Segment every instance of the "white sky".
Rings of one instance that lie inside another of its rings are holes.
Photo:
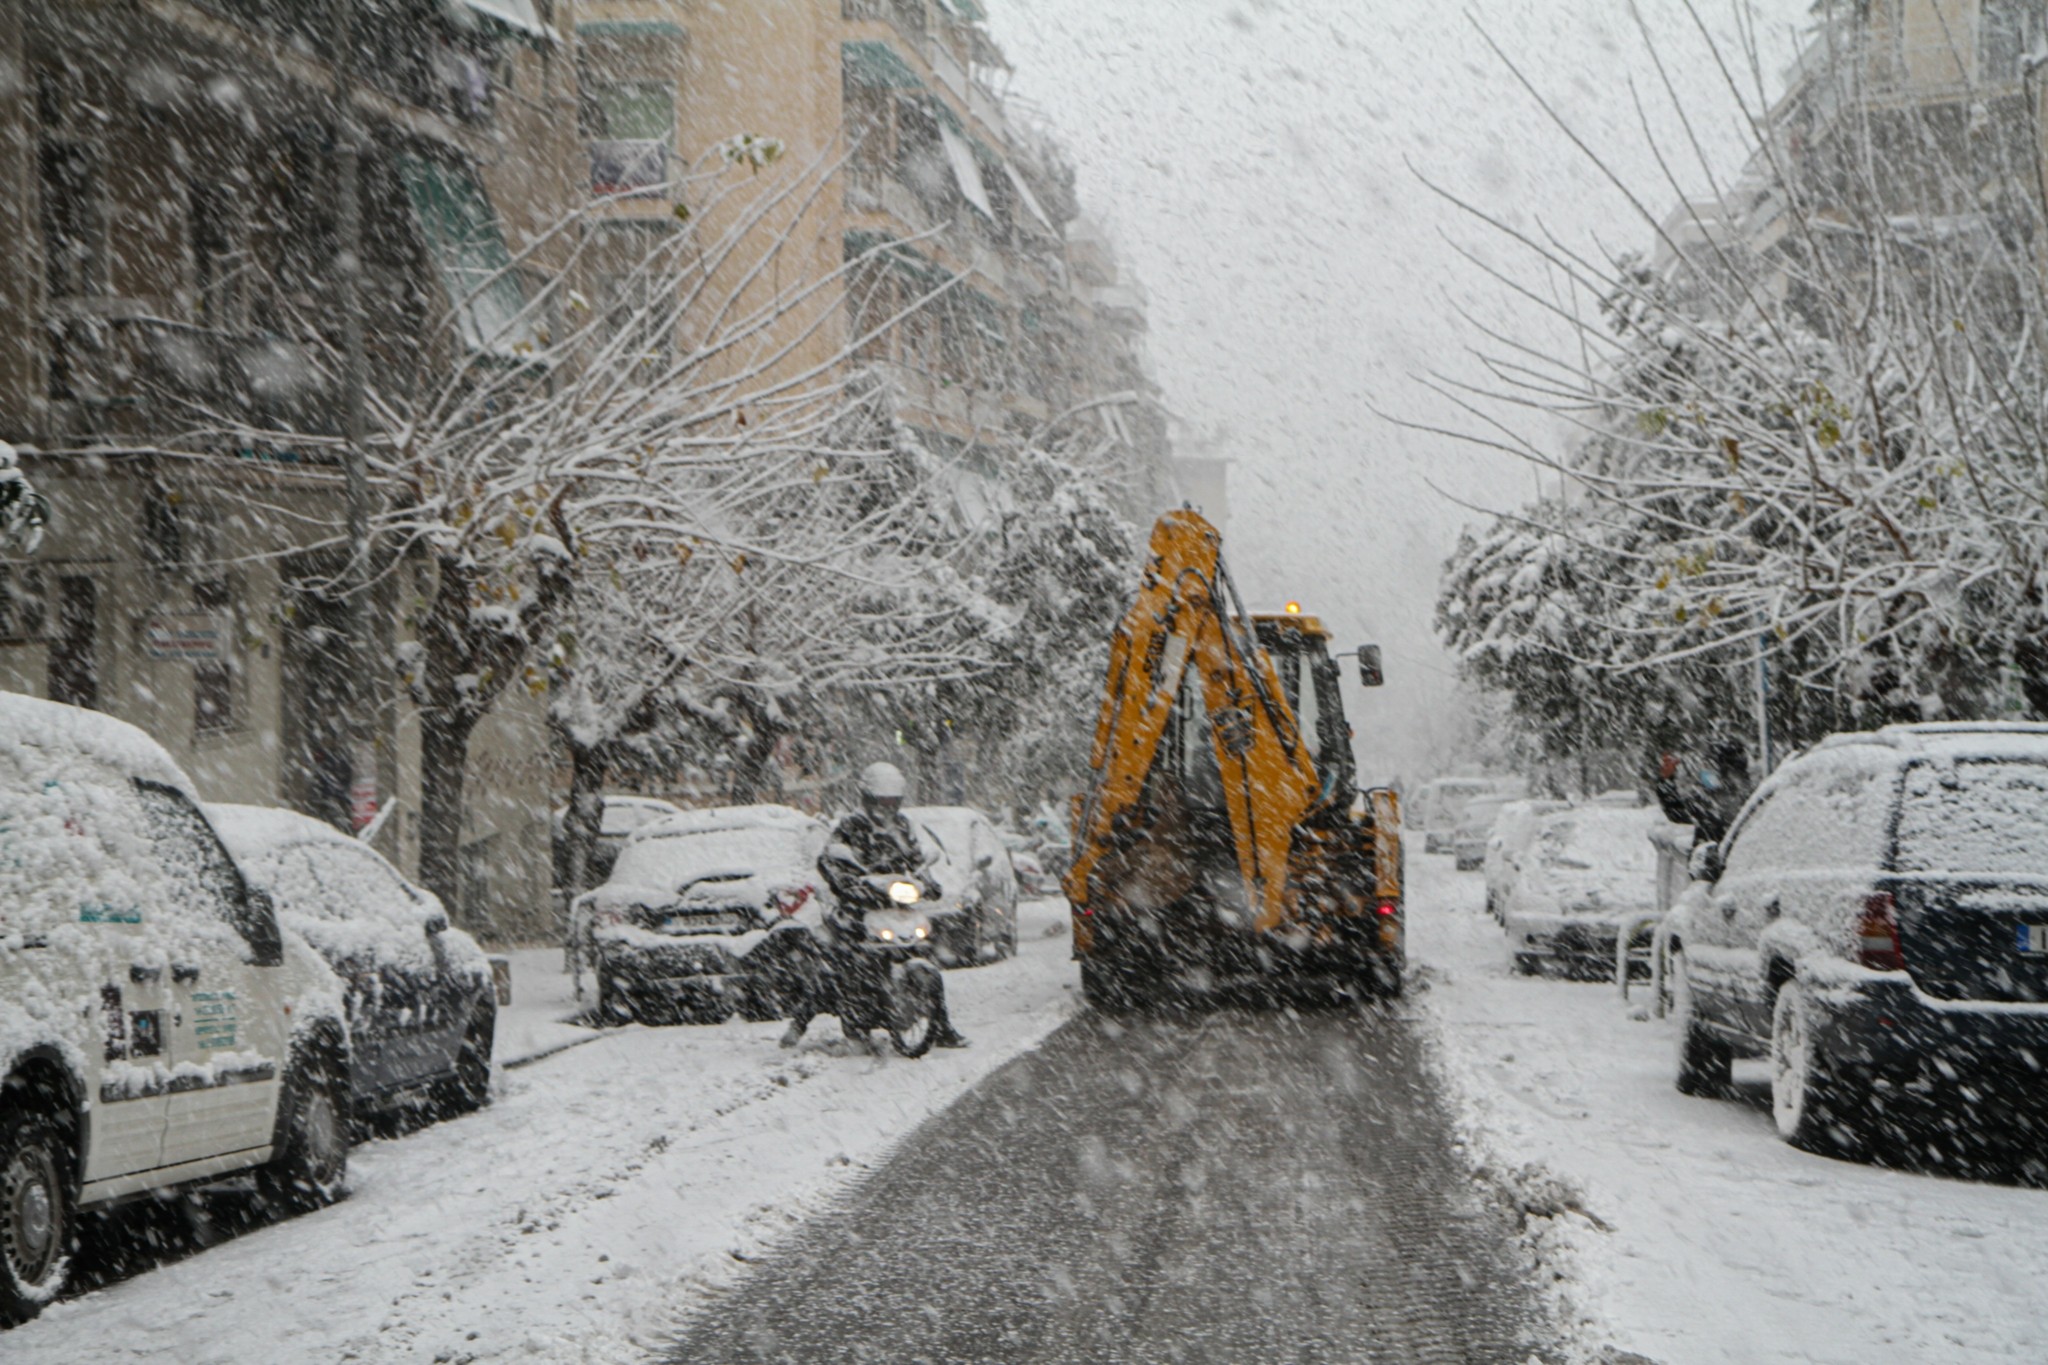
[[[991,30],[1018,69],[1010,93],[1035,106],[1075,159],[1082,198],[1151,295],[1151,350],[1167,402],[1193,436],[1221,436],[1219,454],[1233,459],[1226,554],[1254,607],[1299,598],[1348,644],[1373,638],[1388,649],[1388,688],[1353,711],[1368,779],[1421,775],[1435,739],[1446,732],[1451,670],[1431,627],[1438,571],[1470,513],[1428,486],[1495,508],[1517,504],[1535,489],[1530,465],[1391,426],[1371,409],[1448,424],[1455,416],[1415,378],[1432,369],[1473,376],[1459,307],[1550,345],[1559,336],[1534,307],[1514,304],[1455,253],[1445,236],[1506,263],[1502,241],[1424,188],[1409,165],[1525,228],[1539,222],[1578,244],[1647,249],[1652,235],[1546,118],[1478,35],[1480,25],[1661,215],[1673,204],[1636,120],[1629,83],[1663,105],[1626,0],[1072,0],[988,0]],[[1679,0],[1644,0],[1645,19],[1725,173],[1741,160],[1733,104]],[[1756,0],[1773,88],[1808,0]],[[1740,55],[1729,0],[1697,0],[1732,59]],[[1675,150],[1677,124],[1660,108],[1652,123]]]

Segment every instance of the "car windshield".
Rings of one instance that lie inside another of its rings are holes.
[[[677,808],[666,803],[637,799],[607,798],[604,804],[601,829],[604,836],[623,837],[655,821],[677,813]]]
[[[751,877],[804,879],[811,876],[820,840],[809,831],[756,827],[745,827],[682,833],[645,835],[627,844],[614,867],[609,881],[619,885],[656,887],[673,892],[692,879],[715,874],[736,873]]]
[[[2048,761],[1963,760],[1950,763],[1918,763],[1909,770],[1899,814],[1895,866],[1899,871],[2010,875],[2048,879]]]

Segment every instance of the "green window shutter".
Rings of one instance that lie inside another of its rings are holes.
[[[524,319],[526,294],[482,185],[468,171],[412,156],[400,157],[400,173],[428,250],[441,274],[464,343],[471,351],[528,356],[538,348],[531,322]]]
[[[600,137],[613,140],[672,142],[674,123],[674,87],[658,82],[635,82],[595,86],[589,95],[602,127],[593,131]]]
[[[842,43],[842,67],[844,79],[850,84],[865,88],[881,90],[922,90],[926,84],[890,43],[879,41],[857,41]]]

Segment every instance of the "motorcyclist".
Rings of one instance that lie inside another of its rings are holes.
[[[927,860],[915,834],[901,810],[908,786],[902,771],[885,761],[865,767],[860,776],[861,808],[844,816],[835,827],[818,862],[819,873],[833,893],[833,906],[824,918],[824,931],[832,947],[863,942],[867,933],[864,919],[868,890],[863,879],[872,874],[919,874]],[[791,1022],[781,1041],[784,1047],[796,1047],[821,1003],[818,979],[813,974],[792,1012]],[[942,990],[933,1022],[936,1047],[965,1047],[968,1041],[951,1026]]]

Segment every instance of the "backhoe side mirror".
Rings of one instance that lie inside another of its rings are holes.
[[[1361,684],[1366,687],[1375,687],[1382,686],[1384,681],[1381,652],[1381,648],[1376,643],[1359,646],[1357,653],[1359,677]]]

